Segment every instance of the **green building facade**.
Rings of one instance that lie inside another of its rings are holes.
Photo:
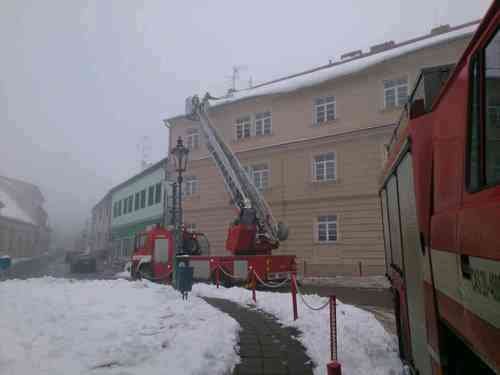
[[[166,219],[168,223],[170,212],[170,206],[168,203],[171,199],[172,192],[171,183],[167,182],[165,178],[165,166],[167,159],[165,158],[125,181],[111,190],[111,225],[112,257],[129,257],[132,253],[134,245],[134,239],[136,234],[153,226],[162,225]],[[164,203],[166,198],[167,204]]]

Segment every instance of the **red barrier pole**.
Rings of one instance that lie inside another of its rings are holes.
[[[338,361],[337,342],[337,334],[336,311],[336,296],[330,296],[329,304],[330,310],[330,330],[331,352],[331,362],[327,364],[327,375],[341,375],[341,366]]]
[[[256,284],[257,282],[255,274],[255,269],[252,273],[252,298],[254,303],[256,303]]]
[[[294,321],[298,319],[297,300],[297,292],[296,277],[295,273],[292,273],[291,291],[292,297],[293,315]]]
[[[217,288],[219,288],[220,282],[220,267],[221,266],[217,265],[216,272],[216,284]]]

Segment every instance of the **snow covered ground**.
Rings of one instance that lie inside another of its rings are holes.
[[[372,314],[356,307],[338,302],[337,312],[339,347],[339,360],[342,366],[343,375],[359,375],[370,374],[375,375],[400,374],[402,370],[402,365],[398,357],[396,337],[388,334]],[[299,317],[298,321],[293,321],[290,293],[278,293],[257,291],[257,307],[273,315],[284,325],[297,327],[303,334],[299,339],[306,348],[308,354],[316,364],[315,375],[325,374],[326,365],[330,357],[329,324],[329,312],[328,308],[318,311],[313,311],[306,308],[298,297],[298,309]],[[193,289],[194,293],[201,296],[217,297],[229,299],[243,305],[253,305],[250,291],[242,288],[223,288],[217,289],[214,285],[196,284]],[[314,307],[322,305],[327,299],[313,295],[305,295],[306,301]]]
[[[234,350],[239,326],[234,320],[193,295],[186,301],[182,301],[180,294],[168,286],[162,286],[145,281],[133,282],[122,280],[90,281],[78,281],[45,277],[26,280],[9,280],[0,283],[0,375],[17,375],[34,374],[41,375],[96,374],[124,375],[183,374],[224,374],[240,360]]]

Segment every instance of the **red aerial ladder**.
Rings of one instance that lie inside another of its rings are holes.
[[[455,67],[446,66],[423,69],[402,115],[391,143],[380,192],[384,232],[387,273],[391,283],[394,296],[400,355],[414,374],[426,375],[435,374],[500,374],[500,28],[500,1],[494,1],[478,28],[469,45]]]
[[[186,114],[188,118],[199,123],[208,150],[217,167],[234,204],[238,211],[238,216],[229,227],[226,242],[226,249],[233,255],[223,256],[212,256],[203,254],[208,245],[208,241],[202,233],[192,233],[183,229],[181,237],[182,243],[182,253],[190,255],[190,263],[194,268],[194,276],[198,279],[214,279],[216,270],[222,271],[219,275],[227,285],[234,279],[241,281],[249,281],[253,271],[262,281],[286,279],[296,268],[295,255],[271,255],[272,250],[277,249],[282,241],[288,238],[288,229],[283,223],[276,221],[267,202],[248,176],[235,155],[219,134],[209,118],[209,100],[216,99],[207,94],[201,101],[197,95],[186,99]],[[132,258],[132,277],[140,273],[154,280],[163,280],[169,278],[173,265],[173,259],[176,247],[176,236],[172,227],[158,227],[137,236],[135,248]]]

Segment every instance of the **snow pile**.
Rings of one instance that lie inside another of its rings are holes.
[[[43,375],[91,374],[149,375],[156,374],[224,374],[237,363],[238,357],[234,350],[237,340],[238,324],[233,319],[212,307],[196,296],[190,296],[189,301],[182,301],[180,294],[169,287],[146,282],[129,282],[124,280],[82,281],[48,278],[23,280],[11,280],[0,283],[0,333],[0,374],[11,375],[38,374]]]
[[[338,353],[343,375],[360,375],[369,374],[376,375],[399,374],[402,370],[402,365],[397,352],[397,341],[396,337],[389,335],[371,313],[339,302],[337,308],[338,335],[339,341]],[[275,316],[283,325],[297,327],[302,333],[299,339],[307,349],[307,353],[316,364],[315,375],[324,374],[326,370],[326,364],[330,358],[329,317],[328,307],[318,312],[307,309],[298,296],[298,309],[299,319],[294,322],[292,314],[291,295],[286,293],[263,292],[257,291],[257,307]],[[193,290],[197,295],[229,299],[243,305],[252,305],[251,291],[241,288],[223,288],[217,289],[214,285],[196,284]],[[314,295],[305,295],[307,302],[314,306],[321,306],[327,299]]]
[[[13,198],[6,192],[0,188],[0,202],[4,205],[0,209],[0,215],[6,217],[13,219],[31,224],[35,224],[32,218],[18,205],[17,201]]]
[[[124,271],[116,273],[114,277],[117,278],[126,279],[130,279],[131,277],[131,275],[129,271]]]

